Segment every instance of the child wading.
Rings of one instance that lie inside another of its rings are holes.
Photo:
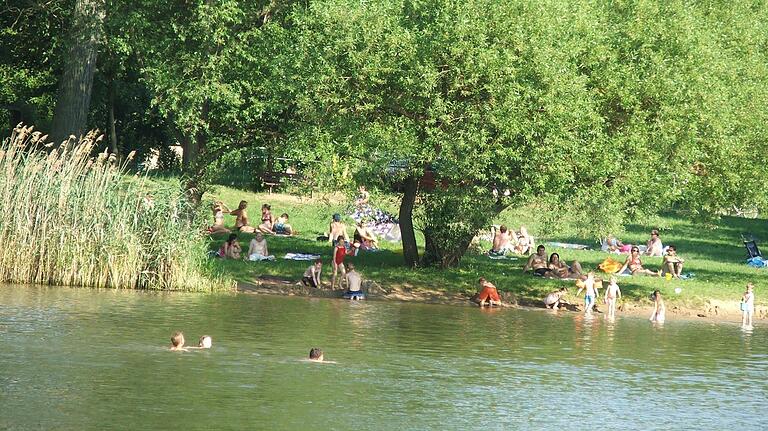
[[[585,314],[591,314],[592,311],[595,305],[595,301],[598,293],[596,285],[595,286],[594,272],[590,272],[587,274],[587,278],[580,283],[576,282],[579,288],[577,292],[577,297],[583,289],[585,291]]]
[[[615,276],[611,276],[610,283],[605,292],[605,302],[608,307],[608,318],[615,318],[616,304],[618,299],[621,298],[621,292],[619,287]]]
[[[752,283],[748,283],[744,294],[741,301],[742,321],[742,327],[746,329],[752,329],[753,320],[752,322],[754,311],[754,286]]]

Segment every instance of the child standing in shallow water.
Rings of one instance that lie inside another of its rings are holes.
[[[754,285],[751,283],[747,283],[746,290],[742,298],[741,304],[742,316],[742,327],[746,329],[751,329],[753,324],[752,318],[754,311]]]
[[[654,303],[654,308],[653,313],[650,319],[652,322],[663,323],[665,320],[665,306],[659,290],[655,290],[652,296]]]
[[[606,290],[604,299],[608,307],[608,318],[615,318],[616,305],[617,301],[621,296],[621,292],[619,287],[615,276],[611,276],[610,280],[610,284]]]
[[[583,289],[585,291],[585,314],[591,314],[595,304],[595,300],[597,296],[597,289],[595,285],[594,272],[590,272],[587,274],[587,278],[580,283],[576,283],[579,285],[579,289],[577,292],[577,297]]]

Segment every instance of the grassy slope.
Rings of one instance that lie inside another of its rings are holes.
[[[660,279],[653,277],[623,277],[618,280],[623,294],[631,300],[649,303],[648,296],[654,289],[660,289],[668,301],[685,306],[701,306],[707,298],[738,302],[747,281],[756,282],[758,303],[766,303],[759,287],[768,285],[768,269],[759,270],[744,265],[745,253],[740,234],[748,231],[758,238],[768,238],[768,228],[764,220],[725,217],[715,226],[707,226],[688,220],[671,217],[659,217],[650,225],[627,225],[620,239],[630,243],[644,243],[652,227],[663,226],[661,238],[665,244],[676,244],[680,255],[686,259],[685,272],[695,272],[695,279],[685,281]],[[260,203],[270,203],[275,215],[288,211],[293,225],[301,234],[294,238],[268,237],[270,253],[278,257],[277,262],[254,263],[250,262],[220,261],[223,270],[237,280],[250,281],[263,274],[298,280],[309,263],[279,259],[287,252],[302,252],[322,254],[326,263],[330,262],[330,247],[314,239],[327,228],[331,214],[342,213],[347,205],[343,197],[316,197],[312,199],[280,194],[256,194],[219,186],[207,199],[220,198],[231,208],[235,208],[240,198],[250,202],[250,218],[258,220]],[[471,292],[475,291],[477,278],[482,275],[495,283],[501,290],[510,291],[526,299],[538,299],[552,289],[562,285],[572,286],[573,282],[539,279],[520,272],[525,258],[515,261],[496,261],[480,255],[467,254],[459,268],[443,271],[431,268],[414,270],[403,268],[400,244],[383,243],[384,250],[377,253],[362,253],[351,260],[366,277],[382,283]],[[512,210],[501,213],[498,222],[513,226],[525,225],[534,236],[546,230],[533,211]],[[548,248],[548,252],[556,251],[568,262],[576,258],[587,268],[594,268],[608,255],[599,251],[580,251]],[[566,226],[564,234],[536,239],[538,244],[547,241],[572,242],[597,246],[596,240],[576,237]],[[662,258],[643,258],[646,268],[659,269]],[[245,251],[252,235],[240,234],[240,241]],[[219,246],[226,235],[213,237],[212,249]],[[328,264],[324,268],[324,277],[330,277],[330,268]],[[227,217],[226,224],[231,227],[234,217]],[[683,290],[679,296],[673,292],[678,286]],[[623,256],[613,256],[618,260],[623,260]]]

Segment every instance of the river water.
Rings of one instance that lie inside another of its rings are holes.
[[[768,429],[768,339],[764,325],[745,333],[737,325],[676,321],[657,326],[640,318],[620,317],[612,324],[599,315],[589,320],[576,313],[535,310],[482,310],[466,307],[223,294],[209,295],[0,286],[0,429],[251,429],[284,430],[312,429],[355,430],[574,429]],[[213,348],[207,351],[169,352],[169,338],[174,330],[183,330],[190,345],[203,333],[213,336]],[[334,364],[303,362],[311,347],[320,347]]]

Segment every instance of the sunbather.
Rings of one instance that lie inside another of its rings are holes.
[[[618,274],[631,275],[651,275],[660,276],[662,271],[653,272],[652,270],[646,269],[642,266],[642,262],[640,258],[639,249],[634,245],[631,250],[631,254],[627,258],[623,266],[618,272]]]

